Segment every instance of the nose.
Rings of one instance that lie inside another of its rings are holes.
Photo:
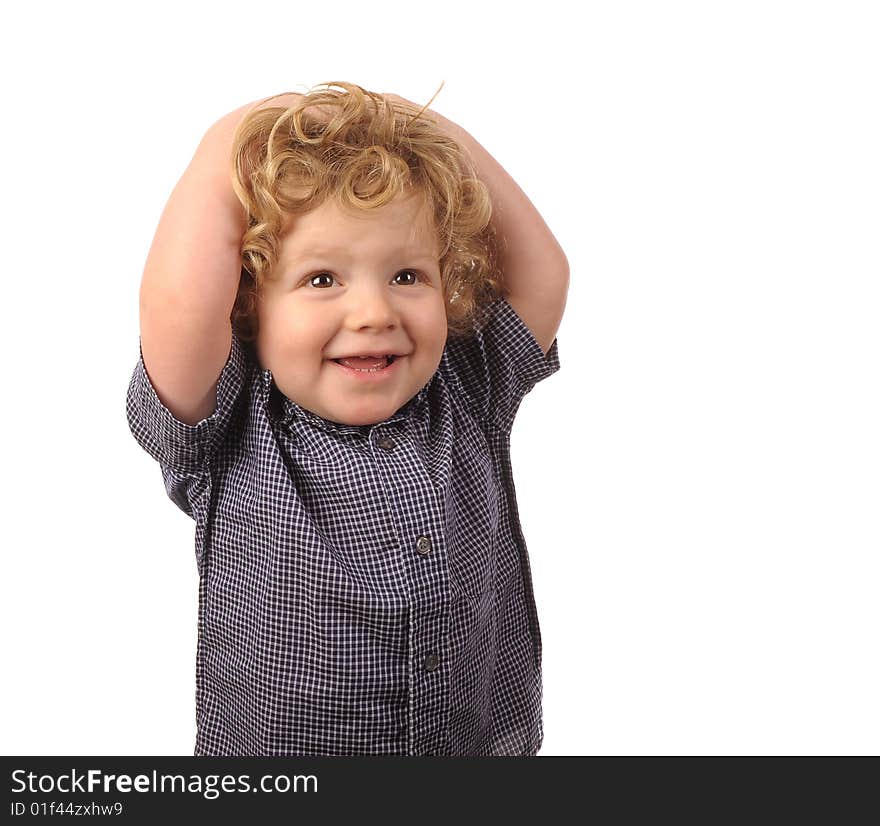
[[[394,302],[387,285],[367,282],[360,285],[350,291],[346,310],[347,322],[352,329],[361,329],[366,327],[386,328],[397,324],[398,314]]]

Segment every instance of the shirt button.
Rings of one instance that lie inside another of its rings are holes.
[[[426,656],[424,662],[424,666],[427,671],[431,671],[435,670],[438,666],[440,660],[437,654],[432,653]]]
[[[393,450],[396,446],[395,441],[391,438],[387,436],[383,436],[379,438],[377,443],[380,448],[389,452]]]
[[[417,549],[419,553],[424,555],[429,553],[431,549],[431,542],[430,538],[425,536],[420,536],[417,541]]]

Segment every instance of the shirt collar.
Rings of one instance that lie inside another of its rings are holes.
[[[421,390],[387,420],[371,425],[349,425],[326,419],[313,412],[302,407],[282,393],[275,383],[271,371],[267,369],[259,369],[260,388],[261,398],[265,409],[277,409],[277,420],[279,424],[286,424],[297,420],[326,431],[342,434],[356,434],[367,437],[371,428],[402,421],[419,416],[426,405],[429,391],[435,380],[436,372]]]

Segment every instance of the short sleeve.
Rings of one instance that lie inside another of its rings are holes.
[[[504,431],[509,431],[523,397],[539,382],[559,370],[558,341],[554,340],[546,356],[532,333],[503,295],[488,306],[484,323],[474,327],[473,335],[465,338],[449,338],[441,364],[467,398],[475,412],[485,421]]]
[[[247,383],[249,372],[248,358],[238,338],[233,333],[230,353],[218,381],[215,411],[210,416],[195,424],[180,422],[160,400],[147,374],[141,349],[138,362],[130,381],[126,401],[126,411],[129,427],[136,440],[146,452],[166,468],[189,473],[200,471],[228,430],[236,405]]]

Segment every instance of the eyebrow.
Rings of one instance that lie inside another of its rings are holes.
[[[332,248],[316,248],[304,252],[298,256],[284,261],[283,266],[288,267],[297,267],[311,261],[330,259],[339,254],[346,256],[348,250]],[[416,262],[424,262],[437,263],[439,259],[432,253],[424,250],[409,252],[403,250],[397,250],[387,256],[390,258],[398,258]]]

